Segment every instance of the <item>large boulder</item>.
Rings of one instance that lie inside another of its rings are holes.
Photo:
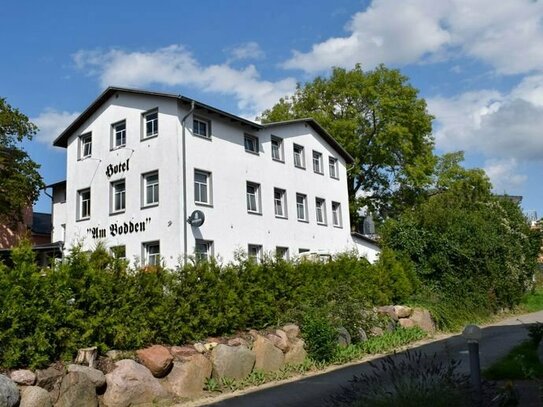
[[[58,369],[54,367],[49,367],[49,368],[36,371],[36,385],[45,389],[50,392],[59,387],[63,377],[65,374],[64,370]]]
[[[425,309],[421,308],[414,308],[412,314],[409,318],[413,321],[414,325],[420,328],[428,333],[433,334],[436,329],[435,324],[431,315],[429,311]]]
[[[12,372],[11,372],[10,376],[11,380],[20,385],[31,386],[35,384],[36,380],[36,375],[30,370],[23,369],[19,370],[16,370]]]
[[[102,371],[86,366],[74,364],[70,364],[67,368],[67,372],[77,372],[81,373],[87,377],[92,383],[96,389],[102,388],[106,383],[105,375]]]
[[[338,329],[337,327],[337,341],[339,346],[344,347],[345,347],[351,344],[351,336],[347,330],[343,327],[339,327]]]
[[[412,313],[413,309],[409,307],[400,305],[395,305],[394,307],[393,305],[393,310],[397,318],[405,318],[409,317]]]
[[[152,345],[154,346],[139,350],[136,353],[138,358],[142,364],[148,368],[155,377],[163,377],[168,374],[173,362],[173,357],[167,348],[161,345]]]
[[[302,339],[296,339],[291,342],[290,348],[285,355],[284,362],[287,365],[298,365],[303,363],[307,356],[307,353],[304,347],[305,343]]]
[[[269,334],[268,337],[274,344],[274,345],[280,349],[284,352],[287,352],[290,346],[290,341],[288,336],[285,331],[281,329],[277,329],[274,334]]]
[[[168,397],[167,391],[162,387],[157,379],[152,374],[148,368],[129,359],[119,360],[115,365],[117,367],[110,373],[106,375],[107,388],[103,398],[103,402],[106,407],[127,407],[133,405],[156,402]]]
[[[213,367],[213,377],[219,380],[224,377],[236,379],[242,379],[249,375],[252,370],[255,363],[256,357],[255,353],[244,346],[231,347],[223,344],[220,344],[211,351],[211,360]]]
[[[399,320],[399,325],[403,328],[411,328],[415,327],[415,324],[413,320],[409,318],[403,318]]]
[[[284,331],[290,340],[292,340],[298,338],[300,334],[300,329],[298,325],[292,324],[288,324],[284,326],[283,326],[282,330]]]
[[[178,359],[182,360],[184,358],[189,357],[193,355],[198,353],[198,351],[192,346],[173,346],[170,348],[170,352],[174,359]]]
[[[83,407],[94,407],[98,406],[98,400],[96,394],[96,390],[95,386],[89,378],[83,372],[69,372],[63,379],[60,389],[60,392],[58,400],[55,405],[55,407],[70,407],[74,406]]]
[[[207,379],[211,378],[212,365],[208,358],[201,354],[197,353],[187,357],[182,361],[174,361],[173,367],[171,371],[161,384],[172,394],[178,397],[185,397],[190,398],[200,395],[203,391]]]
[[[23,386],[20,390],[20,407],[52,407],[51,399],[49,393],[44,389],[38,386]]]
[[[19,405],[20,397],[19,390],[16,384],[10,379],[6,376],[0,374],[0,407],[13,407]]]
[[[265,372],[270,372],[279,370],[284,364],[284,353],[278,348],[267,338],[259,336],[253,344],[253,350],[255,354],[255,363],[254,368]]]
[[[389,305],[391,306],[381,306],[376,308],[376,312],[380,315],[384,315],[388,316],[397,322],[398,318],[394,306]]]
[[[245,339],[240,337],[236,337],[229,340],[228,339],[227,345],[230,346],[242,346],[249,347],[249,343]]]

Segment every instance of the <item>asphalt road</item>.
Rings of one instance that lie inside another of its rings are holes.
[[[213,403],[207,405],[217,407],[301,407],[309,406],[313,407],[326,406],[328,397],[341,390],[342,386],[346,386],[353,376],[370,372],[370,366],[365,362],[315,376],[304,378],[300,380],[252,392]],[[527,330],[521,325],[533,323],[538,321],[543,322],[543,311],[510,318],[483,328],[483,335],[480,345],[481,369],[489,366],[495,361],[505,355],[515,346],[527,338]],[[469,372],[469,364],[466,341],[459,335],[420,346],[416,349],[430,355],[436,354],[439,359],[445,362],[451,359],[459,360],[461,364],[459,370]],[[400,352],[395,357],[402,357]]]

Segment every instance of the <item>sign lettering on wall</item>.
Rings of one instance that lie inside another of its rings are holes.
[[[109,234],[113,237],[118,235],[129,234],[135,233],[144,232],[147,224],[151,223],[151,217],[145,219],[145,221],[135,222],[130,221],[128,222],[116,223],[109,225]],[[87,233],[90,233],[93,239],[106,238],[107,232],[107,228],[92,227],[87,229]]]
[[[106,169],[105,175],[109,178],[115,174],[121,173],[129,170],[129,159],[128,159],[124,162],[122,162],[118,164],[112,165],[114,164],[109,164]]]

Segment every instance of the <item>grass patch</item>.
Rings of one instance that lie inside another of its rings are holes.
[[[530,340],[523,343],[513,349],[510,353],[483,372],[484,377],[490,380],[529,380],[539,378],[543,378],[543,366],[539,360],[537,352],[538,345]]]
[[[538,311],[543,310],[543,287],[538,287],[532,292],[524,295],[521,300],[521,307],[528,312],[534,312]]]

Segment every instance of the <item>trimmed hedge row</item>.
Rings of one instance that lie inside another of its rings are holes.
[[[13,250],[13,267],[0,264],[0,367],[9,368],[21,366],[39,367],[55,360],[72,358],[79,347],[98,346],[102,352],[112,348],[123,350],[136,349],[152,343],[178,344],[211,336],[223,335],[250,328],[260,329],[288,321],[302,322],[305,315],[318,313],[352,330],[363,323],[362,307],[402,302],[410,296],[415,288],[412,265],[398,260],[391,252],[385,251],[375,266],[350,254],[342,255],[327,263],[304,262],[294,263],[268,258],[260,263],[241,258],[236,264],[221,266],[213,262],[192,264],[175,270],[155,269],[128,269],[122,261],[113,258],[100,246],[91,255],[76,248],[60,265],[42,270],[35,265],[32,251],[27,245]]]

